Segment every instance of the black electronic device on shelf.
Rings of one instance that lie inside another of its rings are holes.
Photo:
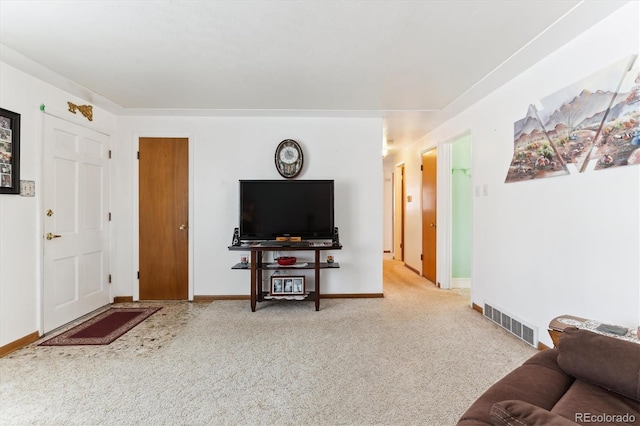
[[[239,185],[240,196],[239,241],[251,240],[272,241],[279,239],[284,239],[288,241],[321,240],[335,240],[336,229],[334,225],[334,180],[240,180]]]
[[[234,228],[234,231],[232,239],[232,246],[240,246],[241,244],[239,236],[239,228]]]

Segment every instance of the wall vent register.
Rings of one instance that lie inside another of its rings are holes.
[[[490,320],[503,328],[520,339],[524,341],[535,348],[538,346],[538,334],[537,327],[530,325],[506,312],[492,303],[490,304],[485,302],[483,311],[483,315]]]

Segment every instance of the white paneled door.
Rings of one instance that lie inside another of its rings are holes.
[[[43,156],[43,203],[44,257],[43,324],[45,333],[65,324],[109,303],[108,206],[108,136],[46,114]]]

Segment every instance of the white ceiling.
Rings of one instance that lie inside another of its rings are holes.
[[[475,102],[623,5],[627,1],[525,0],[375,1],[72,1],[24,1],[0,0],[0,59],[117,114],[153,114],[372,117],[383,117],[392,148],[417,140],[442,121]],[[74,88],[69,79],[87,90]]]

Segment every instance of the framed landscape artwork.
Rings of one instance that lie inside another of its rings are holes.
[[[19,194],[20,190],[19,173],[19,169],[20,161],[19,157],[20,149],[20,114],[4,109],[0,108],[0,194]]]
[[[626,165],[640,164],[640,70],[637,63],[637,55],[622,59],[579,81],[543,98],[534,105],[530,105],[526,116],[514,123],[514,152],[505,182],[512,182],[565,175]]]

